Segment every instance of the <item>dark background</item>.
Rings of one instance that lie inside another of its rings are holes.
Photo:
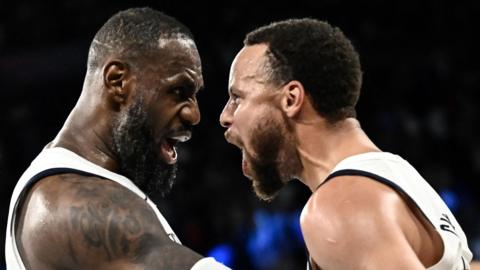
[[[206,88],[199,97],[202,120],[191,141],[180,149],[180,173],[175,190],[164,199],[157,198],[158,205],[184,244],[205,255],[213,255],[236,269],[304,269],[306,258],[298,225],[298,216],[310,192],[298,182],[291,183],[272,204],[260,202],[251,191],[250,183],[241,175],[240,151],[224,142],[223,130],[218,123],[219,115],[227,98],[227,82],[230,63],[242,44],[244,34],[254,28],[278,19],[309,16],[328,21],[344,30],[359,51],[364,71],[364,88],[358,107],[358,116],[366,132],[383,150],[399,154],[411,162],[441,195],[453,211],[469,238],[470,248],[480,260],[480,231],[478,179],[480,175],[480,157],[478,92],[480,85],[480,76],[478,31],[480,8],[479,1],[342,1],[338,0],[273,2],[250,1],[214,4],[210,1],[96,1],[90,0],[50,1],[0,0],[0,229],[0,251],[3,256],[4,231],[11,192],[19,176],[46,143],[54,138],[80,94],[86,67],[88,46],[96,31],[115,12],[128,7],[147,5],[173,15],[192,29],[202,58]],[[4,266],[0,255],[0,270]]]

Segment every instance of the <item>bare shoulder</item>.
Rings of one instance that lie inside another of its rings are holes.
[[[153,211],[143,199],[124,187],[114,182],[96,177],[90,177],[73,174],[63,174],[45,178],[33,186],[23,204],[18,225],[17,242],[21,242],[22,258],[26,257],[28,262],[49,264],[50,268],[91,269],[107,269],[112,265],[116,265],[116,269],[122,269],[119,265],[125,265],[126,269],[136,269],[132,266],[139,264],[145,265],[149,263],[160,264],[168,261],[153,262],[161,256],[152,256],[152,251],[164,251],[164,255],[184,247],[173,243],[168,237]],[[193,256],[198,259],[198,255],[188,251],[184,251]],[[38,258],[42,258],[42,262],[38,262]]]
[[[329,225],[314,219],[328,217],[329,221],[338,219],[342,224],[352,222],[356,224],[363,221],[357,219],[363,217],[388,219],[394,217],[394,210],[403,203],[400,195],[392,189],[383,184],[368,178],[360,176],[341,176],[331,180],[312,194],[305,207],[302,214],[302,222],[306,222],[307,227],[310,223],[317,224]],[[334,226],[332,229],[338,228],[338,226]]]
[[[480,270],[480,261],[472,261],[470,265],[471,269],[472,270]]]
[[[366,263],[366,261],[372,262],[376,256],[382,260],[389,258],[389,254],[383,254],[382,247],[390,246],[387,250],[393,251],[397,248],[405,254],[409,256],[414,254],[405,238],[402,228],[402,224],[398,222],[399,217],[407,214],[408,208],[402,198],[396,191],[385,185],[371,179],[359,176],[340,176],[329,181],[314,192],[304,208],[301,217],[301,226],[308,249],[315,261],[319,263],[321,267],[337,269],[349,269],[358,268],[358,264]],[[336,261],[332,258],[343,258],[348,256],[351,260]],[[377,269],[373,267],[369,269]]]

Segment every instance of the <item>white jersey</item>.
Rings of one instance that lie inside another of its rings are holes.
[[[111,180],[119,184],[128,189],[146,201],[148,205],[152,208],[165,231],[172,240],[180,244],[180,242],[175,234],[156,206],[135,184],[125,177],[107,170],[91,162],[64,148],[49,148],[42,151],[31,164],[21,177],[14,189],[10,204],[6,235],[5,254],[7,270],[24,270],[25,267],[19,253],[15,239],[15,222],[18,204],[23,196],[25,196],[29,188],[37,181],[48,176],[63,173],[77,173],[94,175]]]
[[[384,152],[372,152],[353,156],[347,158],[338,163],[333,170],[330,175],[322,184],[331,179],[337,176],[348,175],[353,175],[364,176],[376,180],[389,186],[398,192],[407,196],[415,203],[418,208],[435,228],[443,240],[444,252],[441,260],[428,269],[431,270],[469,270],[469,264],[472,258],[472,254],[468,247],[466,236],[454,216],[438,194],[408,162],[397,155]]]

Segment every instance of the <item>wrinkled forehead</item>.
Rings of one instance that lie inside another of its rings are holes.
[[[166,37],[160,37],[158,40],[158,47],[159,49],[163,49],[168,48],[172,46],[176,46],[182,48],[194,50],[196,51],[196,45],[194,41],[189,37],[183,34],[176,34]]]
[[[179,38],[163,38],[159,39],[158,44],[159,49],[164,58],[169,60],[173,62],[177,61],[184,62],[190,62],[195,65],[201,68],[201,62],[199,54],[195,43],[191,38],[185,37],[180,36]]]
[[[230,84],[237,82],[249,80],[262,81],[265,79],[264,76],[265,74],[266,54],[268,46],[264,44],[257,44],[259,45],[246,46],[242,48],[235,58],[232,64],[230,71]]]
[[[168,74],[174,74],[188,71],[195,79],[199,84],[203,85],[201,61],[196,45],[192,39],[184,36],[177,37],[161,38],[158,42],[158,56],[155,60],[156,66],[164,70]]]

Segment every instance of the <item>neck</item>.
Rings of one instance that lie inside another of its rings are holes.
[[[95,99],[85,97],[82,92],[82,95],[74,108],[71,112],[64,125],[54,140],[47,146],[48,148],[59,147],[65,148],[102,167],[111,171],[116,171],[119,167],[112,148],[111,125],[110,117],[105,117],[107,114],[103,105],[93,101]]]
[[[363,153],[380,151],[362,130],[358,121],[352,118],[348,118],[333,125],[329,124],[322,120],[314,123],[299,123],[296,128],[298,141],[297,148],[303,167],[300,177],[301,181],[309,187],[312,192],[321,184],[339,162],[348,157]]]

